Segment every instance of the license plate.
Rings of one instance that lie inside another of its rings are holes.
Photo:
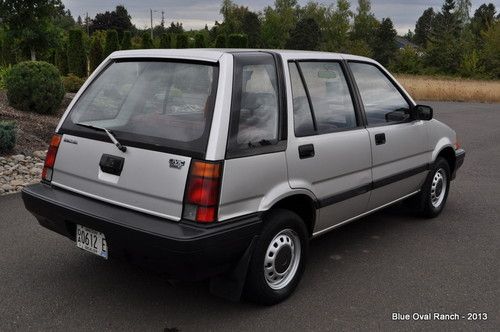
[[[77,247],[85,250],[107,259],[108,257],[108,252],[106,240],[104,234],[95,230],[79,225],[77,225],[76,230],[76,243]]]

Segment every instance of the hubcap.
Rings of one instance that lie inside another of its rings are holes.
[[[436,171],[434,175],[431,186],[431,203],[436,209],[443,203],[446,192],[447,187],[447,183],[446,172],[441,168]]]
[[[286,287],[293,279],[297,271],[300,261],[301,248],[300,239],[295,231],[286,228],[277,234],[270,243],[266,251],[266,255],[264,261],[264,274],[266,282],[272,289],[277,290]]]

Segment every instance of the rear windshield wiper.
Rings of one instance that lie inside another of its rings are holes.
[[[112,143],[116,145],[119,150],[123,152],[126,152],[127,148],[124,146],[119,142],[111,131],[103,127],[94,126],[89,124],[81,123],[76,123],[76,125],[92,129],[105,132],[112,142]]]

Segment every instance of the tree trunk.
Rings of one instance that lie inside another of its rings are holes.
[[[34,49],[32,47],[30,50],[31,55],[31,59],[32,61],[36,61],[36,53]]]

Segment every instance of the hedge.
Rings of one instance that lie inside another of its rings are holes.
[[[123,50],[127,50],[132,49],[132,43],[131,38],[132,40],[132,35],[130,31],[125,31],[123,35],[123,38],[121,44],[121,49]]]
[[[78,91],[85,81],[85,79],[84,78],[80,78],[72,74],[69,74],[69,75],[62,78],[64,88],[66,92],[76,93]]]
[[[119,50],[118,34],[116,30],[108,30],[106,33],[106,37],[103,57],[105,58],[115,51]]]
[[[93,72],[99,65],[104,59],[103,54],[103,47],[102,49],[101,41],[99,37],[94,36],[92,39],[91,47],[89,56],[90,68],[91,72]]]
[[[160,48],[165,49],[171,48],[171,35],[166,33],[165,33],[160,36]]]
[[[188,48],[189,46],[188,37],[187,35],[183,33],[179,33],[176,37],[176,48],[180,49],[183,48]]]
[[[219,35],[216,37],[215,44],[215,48],[226,48],[226,39],[225,35]]]
[[[198,32],[195,36],[195,42],[194,47],[197,48],[204,48],[206,47],[205,42],[205,38],[203,34],[199,33]]]
[[[150,32],[146,32],[142,35],[141,44],[141,48],[144,49],[149,49],[153,48],[153,43],[151,37]]]

